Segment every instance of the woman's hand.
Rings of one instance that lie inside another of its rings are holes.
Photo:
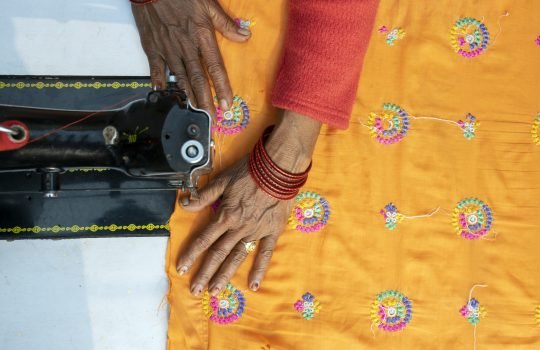
[[[201,266],[192,279],[191,289],[192,295],[199,295],[207,285],[210,292],[214,295],[224,288],[248,254],[243,242],[258,241],[258,251],[248,279],[249,288],[255,291],[259,288],[273,253],[277,240],[283,229],[291,212],[293,200],[285,201],[274,199],[258,188],[247,170],[247,158],[244,158],[227,171],[219,175],[200,191],[198,199],[189,200],[185,197],[182,204],[187,211],[198,211],[211,204],[221,197],[221,204],[217,213],[204,229],[198,232],[180,255],[177,266],[180,275],[185,274],[201,254],[209,250]],[[286,112],[266,143],[266,149],[271,158],[283,169],[292,172],[302,172],[308,167],[321,126],[319,122],[292,112]]]
[[[236,24],[224,11],[216,0],[161,0],[145,5],[132,5],[132,9],[139,32],[143,48],[149,61],[152,84],[155,89],[162,89],[166,87],[165,65],[175,74],[178,88],[185,90],[194,104],[214,115],[215,111],[213,98],[207,73],[211,79],[222,110],[228,110],[232,102],[233,95],[215,35],[215,29],[222,33],[229,40],[240,42],[248,40],[251,34],[249,30],[240,28]]]

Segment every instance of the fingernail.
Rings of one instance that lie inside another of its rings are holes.
[[[216,286],[212,289],[211,294],[213,296],[217,296],[217,295],[220,291],[221,290],[221,286],[219,285]]]
[[[225,99],[221,99],[220,102],[220,108],[224,111],[230,110],[229,109],[229,105],[227,101]]]
[[[182,266],[179,270],[178,268],[178,272],[180,276],[184,275],[187,272],[188,268],[187,266]]]
[[[237,31],[237,33],[244,36],[248,36],[252,34],[251,33],[248,29],[242,28],[238,28]]]
[[[192,287],[191,292],[194,296],[199,296],[201,293],[203,288],[202,285],[198,284],[196,284],[196,285]]]
[[[259,288],[259,283],[257,282],[252,282],[250,288],[253,291],[257,291]]]
[[[189,205],[189,201],[190,202],[188,197],[184,197],[181,199],[181,203],[184,207],[185,206]]]
[[[160,90],[162,89],[162,85],[161,82],[157,82],[153,87],[154,92],[155,91]]]

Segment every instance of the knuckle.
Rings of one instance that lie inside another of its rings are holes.
[[[222,248],[217,248],[213,247],[209,249],[209,258],[216,262],[221,262],[225,260],[228,254],[227,255],[227,251]]]
[[[221,63],[213,60],[209,62],[208,61],[207,68],[208,72],[213,78],[214,76],[214,82],[217,83],[223,83],[224,79],[225,72],[224,68]]]
[[[243,250],[238,249],[234,249],[232,253],[231,251],[231,261],[233,265],[238,265],[244,261],[246,256],[246,252]]]
[[[205,248],[209,246],[210,244],[210,240],[207,236],[203,235],[200,235],[194,239],[193,244],[194,246],[199,247]]]
[[[265,249],[260,252],[261,258],[266,262],[270,260],[273,254],[273,250],[271,249]]]
[[[207,82],[206,78],[200,73],[198,72],[191,75],[190,80],[191,85],[196,89],[203,90],[207,83]]]

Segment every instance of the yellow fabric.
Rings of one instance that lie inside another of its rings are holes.
[[[472,349],[474,328],[459,312],[474,284],[487,284],[488,288],[476,288],[473,293],[488,313],[476,327],[477,349],[540,349],[540,330],[534,318],[540,300],[539,249],[540,147],[532,143],[531,129],[539,108],[540,48],[533,42],[540,33],[540,1],[383,0],[380,5],[365,63],[350,128],[344,131],[322,129],[314,156],[313,169],[305,189],[319,193],[331,203],[331,222],[322,230],[308,235],[288,228],[280,238],[269,270],[259,292],[248,291],[247,276],[252,260],[247,260],[231,282],[246,296],[246,311],[233,325],[214,325],[202,312],[201,299],[189,296],[189,278],[176,275],[176,258],[183,241],[210,217],[210,210],[196,216],[177,209],[171,219],[171,236],[166,268],[171,281],[170,300],[169,349]],[[232,14],[257,20],[253,37],[245,46],[219,40],[234,90],[248,101],[253,116],[246,131],[238,136],[218,138],[221,156],[214,159],[218,171],[246,154],[276,113],[267,103],[279,57],[286,12],[284,1],[234,0],[223,4]],[[434,116],[456,122],[470,112],[481,122],[475,138],[466,141],[457,125],[434,120],[411,120],[409,133],[396,145],[377,144],[365,126],[370,112],[380,111],[384,102],[396,103],[414,116]],[[370,306],[378,293],[394,288],[412,299],[412,320],[402,332],[387,333],[375,328],[371,333]],[[495,219],[489,237],[496,240],[466,240],[455,234],[451,216],[456,203],[465,197],[478,197],[491,207]],[[482,18],[492,36],[486,53],[468,60],[452,51],[449,36],[456,19],[463,17]],[[431,217],[403,220],[392,232],[386,228],[379,210],[392,201],[403,215],[423,215],[440,206],[441,210]],[[322,309],[312,320],[304,320],[292,305],[308,290],[321,302]],[[389,47],[377,29],[382,25],[402,28],[406,35]]]

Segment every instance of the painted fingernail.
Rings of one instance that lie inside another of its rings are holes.
[[[179,275],[181,276],[185,274],[187,272],[188,268],[187,266],[183,266],[179,268],[178,271]]]
[[[237,33],[244,36],[248,36],[252,34],[251,33],[248,29],[242,28],[238,28],[237,31]]]
[[[212,289],[211,294],[213,296],[217,296],[217,295],[220,291],[221,290],[221,286],[219,285],[216,286]]]
[[[220,108],[224,111],[229,110],[229,106],[228,102],[224,99],[220,99]]]
[[[259,283],[257,282],[252,282],[250,288],[253,291],[257,291],[259,288]]]
[[[188,197],[183,197],[181,200],[181,202],[182,206],[186,206],[189,205],[189,201],[190,202]]]
[[[198,284],[194,285],[191,290],[192,295],[197,296],[199,296],[201,293],[203,288],[202,285]]]

